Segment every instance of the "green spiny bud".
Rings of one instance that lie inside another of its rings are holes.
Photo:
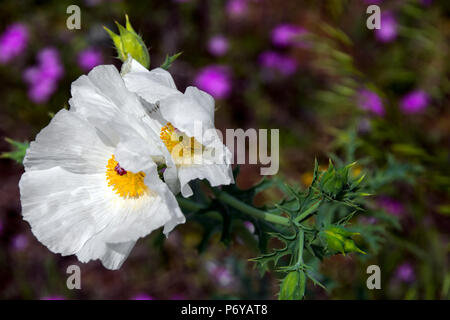
[[[150,57],[147,48],[142,39],[134,30],[131,24],[127,15],[126,16],[126,22],[125,27],[121,25],[117,22],[115,22],[119,30],[119,35],[104,27],[110,36],[116,48],[118,54],[118,58],[122,61],[126,61],[129,55],[145,67],[149,69],[150,63]]]
[[[283,280],[280,289],[279,300],[301,300],[304,296],[306,284],[306,276],[303,270],[298,271],[293,271],[289,272],[287,276]]]
[[[320,232],[322,239],[324,239],[327,245],[328,249],[339,252],[343,254],[351,252],[356,252],[366,254],[366,253],[357,247],[355,243],[351,237],[360,233],[356,233],[350,232],[343,228],[338,226],[330,225]]]

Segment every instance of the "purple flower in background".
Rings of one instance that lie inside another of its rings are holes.
[[[272,29],[271,37],[273,44],[277,45],[282,47],[292,45],[303,46],[303,44],[297,39],[297,37],[306,33],[305,29],[299,26],[291,24],[281,24]]]
[[[8,62],[20,54],[26,49],[28,42],[28,31],[24,24],[16,23],[9,26],[0,37],[0,63],[3,64]]]
[[[433,1],[431,0],[422,0],[420,1],[422,5],[426,6],[430,6],[431,5]]]
[[[63,76],[64,70],[63,66],[61,62],[59,52],[53,48],[45,48],[38,53],[38,65],[30,68],[26,69],[23,76],[25,81],[29,86],[28,95],[31,100],[36,103],[45,103],[57,89],[57,85],[62,76]]]
[[[14,251],[21,251],[25,249],[28,245],[28,239],[25,235],[21,234],[19,234],[13,237],[11,245]]]
[[[373,225],[374,224],[378,222],[376,221],[378,221],[376,217],[372,217],[362,216],[360,218],[359,216],[359,221],[365,224]]]
[[[253,223],[249,221],[244,221],[243,223],[246,228],[249,232],[253,234],[255,231],[255,227]]]
[[[367,4],[379,4],[383,1],[381,0],[365,0],[363,1]]]
[[[293,74],[297,71],[298,65],[297,61],[293,58],[285,55],[280,55],[279,58],[278,62],[278,66],[277,68],[283,75],[288,76]]]
[[[218,65],[212,65],[204,68],[200,70],[195,79],[195,85],[202,90],[206,91],[210,94],[215,98],[220,99],[227,98],[231,91],[231,79],[229,71],[226,67]]]
[[[377,202],[378,206],[384,210],[388,213],[393,215],[396,216],[402,216],[404,213],[404,207],[402,203],[396,200],[389,197],[381,197]]]
[[[57,295],[52,295],[48,296],[45,296],[40,299],[41,300],[65,300],[67,299],[63,296]]]
[[[361,134],[366,134],[370,132],[372,128],[372,126],[370,120],[367,118],[363,118],[359,121],[358,126],[358,132]]]
[[[364,110],[369,111],[379,116],[383,116],[385,113],[383,103],[379,95],[378,95],[374,92],[367,89],[361,89],[358,93],[357,102],[359,107]]]
[[[0,235],[2,233],[4,226],[3,227],[3,223],[0,219]]]
[[[214,262],[210,262],[206,267],[209,273],[212,277],[219,285],[223,287],[227,287],[231,285],[234,279],[234,278],[230,271],[226,267],[218,265]]]
[[[168,299],[170,300],[186,300],[186,297],[182,294],[175,294]]]
[[[136,295],[131,298],[131,300],[153,300],[155,299],[151,296],[145,293],[140,293]]]
[[[38,60],[41,74],[41,76],[58,81],[62,76],[64,72],[62,64],[61,64],[59,52],[54,48],[45,48],[39,52],[38,56]]]
[[[231,17],[238,18],[243,16],[247,13],[248,9],[248,0],[228,0],[227,4],[226,5],[226,11]]]
[[[227,39],[224,36],[220,35],[216,35],[209,40],[208,45],[208,50],[212,55],[217,56],[222,56],[226,54],[229,48],[229,43]]]
[[[266,51],[261,53],[259,57],[259,61],[262,66],[266,68],[276,70],[282,74],[288,76],[293,74],[298,70],[298,65],[297,61],[293,58],[283,54],[273,51]]]
[[[421,90],[414,90],[403,97],[400,102],[400,106],[402,111],[407,114],[416,113],[423,111],[428,105],[429,101],[429,97],[427,93],[425,91]]]
[[[379,29],[375,29],[375,36],[377,40],[381,42],[386,43],[393,41],[397,36],[397,22],[395,16],[390,12],[386,11],[381,14],[381,28]]]
[[[85,5],[91,7],[96,6],[102,3],[102,0],[84,0]]]
[[[103,62],[103,57],[101,51],[91,48],[89,48],[82,51],[78,54],[78,59],[77,59],[79,67],[82,69],[86,72],[90,71],[90,70],[96,66],[101,65]]]
[[[268,68],[277,68],[278,63],[280,54],[274,51],[266,51],[262,53],[261,53],[259,57],[259,61],[262,66]]]
[[[397,267],[397,269],[395,273],[395,278],[403,282],[411,283],[415,281],[415,274],[413,266],[409,263],[406,262]]]

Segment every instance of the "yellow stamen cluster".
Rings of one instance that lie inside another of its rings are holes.
[[[147,187],[144,183],[145,173],[143,172],[133,173],[122,169],[125,173],[119,174],[117,170],[119,163],[115,159],[113,154],[106,166],[106,178],[109,186],[119,195],[124,198],[137,198],[141,196],[148,191]]]
[[[162,141],[163,141],[167,148],[174,158],[181,158],[186,157],[190,158],[194,156],[195,148],[198,147],[202,150],[202,147],[199,142],[196,141],[194,137],[190,137],[180,132],[169,122],[165,126],[161,128],[160,137]]]
[[[179,143],[180,143],[179,136],[175,131],[175,129],[172,124],[169,121],[166,125],[161,128],[160,137],[170,152],[172,151],[175,146]]]

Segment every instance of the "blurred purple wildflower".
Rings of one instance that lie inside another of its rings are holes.
[[[374,224],[378,222],[376,221],[378,221],[376,217],[372,217],[362,216],[359,218],[359,221],[365,224],[373,225]]]
[[[231,79],[229,70],[227,67],[218,65],[210,65],[200,70],[196,77],[194,81],[196,86],[212,95],[215,98],[220,99],[227,98],[231,91]]]
[[[433,5],[432,4],[432,2],[434,1],[430,0],[422,0],[420,1],[422,5],[427,6]]]
[[[372,128],[372,126],[370,120],[367,118],[363,118],[359,121],[358,126],[358,133],[362,134],[366,134],[370,132]]]
[[[6,29],[0,37],[0,63],[3,64],[8,62],[14,58],[19,55],[26,49],[28,42],[29,37],[27,28],[23,24],[19,23],[14,23],[6,28]]]
[[[87,72],[89,71],[96,66],[101,65],[103,62],[103,57],[101,51],[97,50],[93,48],[87,48],[79,53],[77,61],[80,68]]]
[[[249,221],[244,221],[243,223],[246,228],[249,232],[253,234],[255,231],[255,227],[253,223]]]
[[[401,99],[400,104],[401,109],[404,113],[409,114],[421,112],[423,110],[428,106],[429,101],[429,97],[427,93],[425,91],[421,90],[415,90],[407,94]]]
[[[409,263],[405,262],[397,267],[395,274],[395,278],[400,281],[410,283],[414,282],[416,278],[415,276],[415,272],[413,266]]]
[[[224,36],[220,35],[216,35],[209,40],[208,45],[208,50],[212,55],[217,56],[222,56],[226,54],[229,48],[229,43],[227,39]]]
[[[382,100],[379,95],[374,92],[367,89],[361,89],[358,93],[357,102],[359,107],[364,110],[369,111],[379,116],[384,116],[385,112]]]
[[[299,26],[291,24],[286,24],[281,24],[275,27],[272,31],[271,35],[272,43],[278,46],[285,47],[283,46],[295,45],[301,47],[305,46],[300,40],[295,38],[306,33],[305,29]]]
[[[136,295],[131,298],[131,300],[153,300],[155,299],[151,296],[145,293],[140,293]]]
[[[41,300],[65,300],[67,299],[63,296],[59,295],[52,295],[48,296],[45,296],[40,299]]]
[[[0,220],[0,235],[2,232],[4,227],[3,222],[4,221]]]
[[[243,16],[247,13],[248,9],[248,0],[228,0],[227,4],[226,5],[226,11],[228,15],[234,18],[238,18]]]
[[[84,4],[89,7],[91,7],[96,6],[102,3],[104,1],[100,0],[84,0]]]
[[[395,216],[402,216],[404,213],[404,207],[402,203],[396,200],[385,196],[378,199],[377,203],[379,207],[386,211],[386,212]]]
[[[45,103],[57,89],[57,84],[63,75],[64,71],[60,58],[59,53],[55,48],[45,48],[39,52],[37,60],[38,60],[38,65],[25,70],[24,75],[24,79],[29,85],[28,95],[31,100],[36,103]]]
[[[25,249],[28,245],[28,238],[23,234],[19,234],[13,237],[11,245],[13,250],[17,251],[21,251]]]
[[[375,36],[377,40],[381,42],[386,43],[393,41],[397,36],[397,22],[395,17],[392,12],[386,11],[381,13],[381,28],[379,29],[375,29]]]
[[[176,294],[172,295],[169,299],[170,300],[186,300],[186,297],[182,294]]]
[[[54,48],[45,48],[39,52],[38,56],[38,60],[41,72],[44,77],[58,81],[63,76],[64,70],[60,60],[60,56],[58,51]]]
[[[381,0],[365,0],[363,1],[367,4],[379,4],[383,1]]]
[[[234,279],[233,276],[227,267],[221,266],[213,262],[209,262],[207,266],[207,269],[209,273],[212,277],[219,285],[223,287],[227,287],[231,285]]]
[[[293,58],[283,54],[273,51],[266,51],[261,53],[259,57],[259,61],[262,66],[266,68],[276,70],[282,74],[288,76],[293,74],[298,70],[298,65],[297,61]]]

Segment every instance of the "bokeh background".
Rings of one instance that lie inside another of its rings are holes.
[[[137,1],[87,0],[83,1],[2,0],[0,6],[0,153],[12,150],[5,137],[28,142],[50,121],[53,114],[68,104],[71,82],[98,64],[120,64],[103,25],[115,31],[114,19],[123,24],[125,12],[150,49],[151,67],[158,67],[168,54],[184,51],[170,69],[180,91],[192,83],[216,97],[216,123],[218,128],[280,128],[280,177],[304,187],[309,184],[315,156],[324,167],[330,157],[337,163],[358,160],[358,170],[367,173],[376,192],[368,201],[369,212],[356,220],[370,233],[371,250],[367,256],[339,255],[328,258],[320,265],[321,279],[329,291],[308,284],[307,299],[448,299],[450,294],[449,245],[450,224],[449,169],[450,126],[449,91],[450,2],[446,0],[304,0],[185,0]],[[106,271],[98,261],[81,264],[74,258],[54,255],[34,238],[27,223],[21,219],[18,182],[23,171],[21,165],[8,158],[0,159],[0,299],[274,299],[278,290],[277,274],[260,275],[248,259],[259,254],[251,240],[235,235],[233,243],[228,247],[219,242],[220,233],[205,241],[201,226],[191,222],[179,227],[164,242],[157,232],[139,242],[120,271]],[[71,263],[81,265],[82,291],[66,289],[66,269]],[[382,30],[369,30],[366,26],[366,7],[374,2],[382,10]],[[366,266],[378,264],[382,272],[382,290],[366,289]],[[260,179],[258,166],[243,165],[238,184],[248,188]],[[66,8],[73,3],[81,7],[81,30],[68,30]],[[269,201],[277,197],[276,193],[265,193],[260,200]],[[253,225],[247,222],[246,227],[252,236]]]

